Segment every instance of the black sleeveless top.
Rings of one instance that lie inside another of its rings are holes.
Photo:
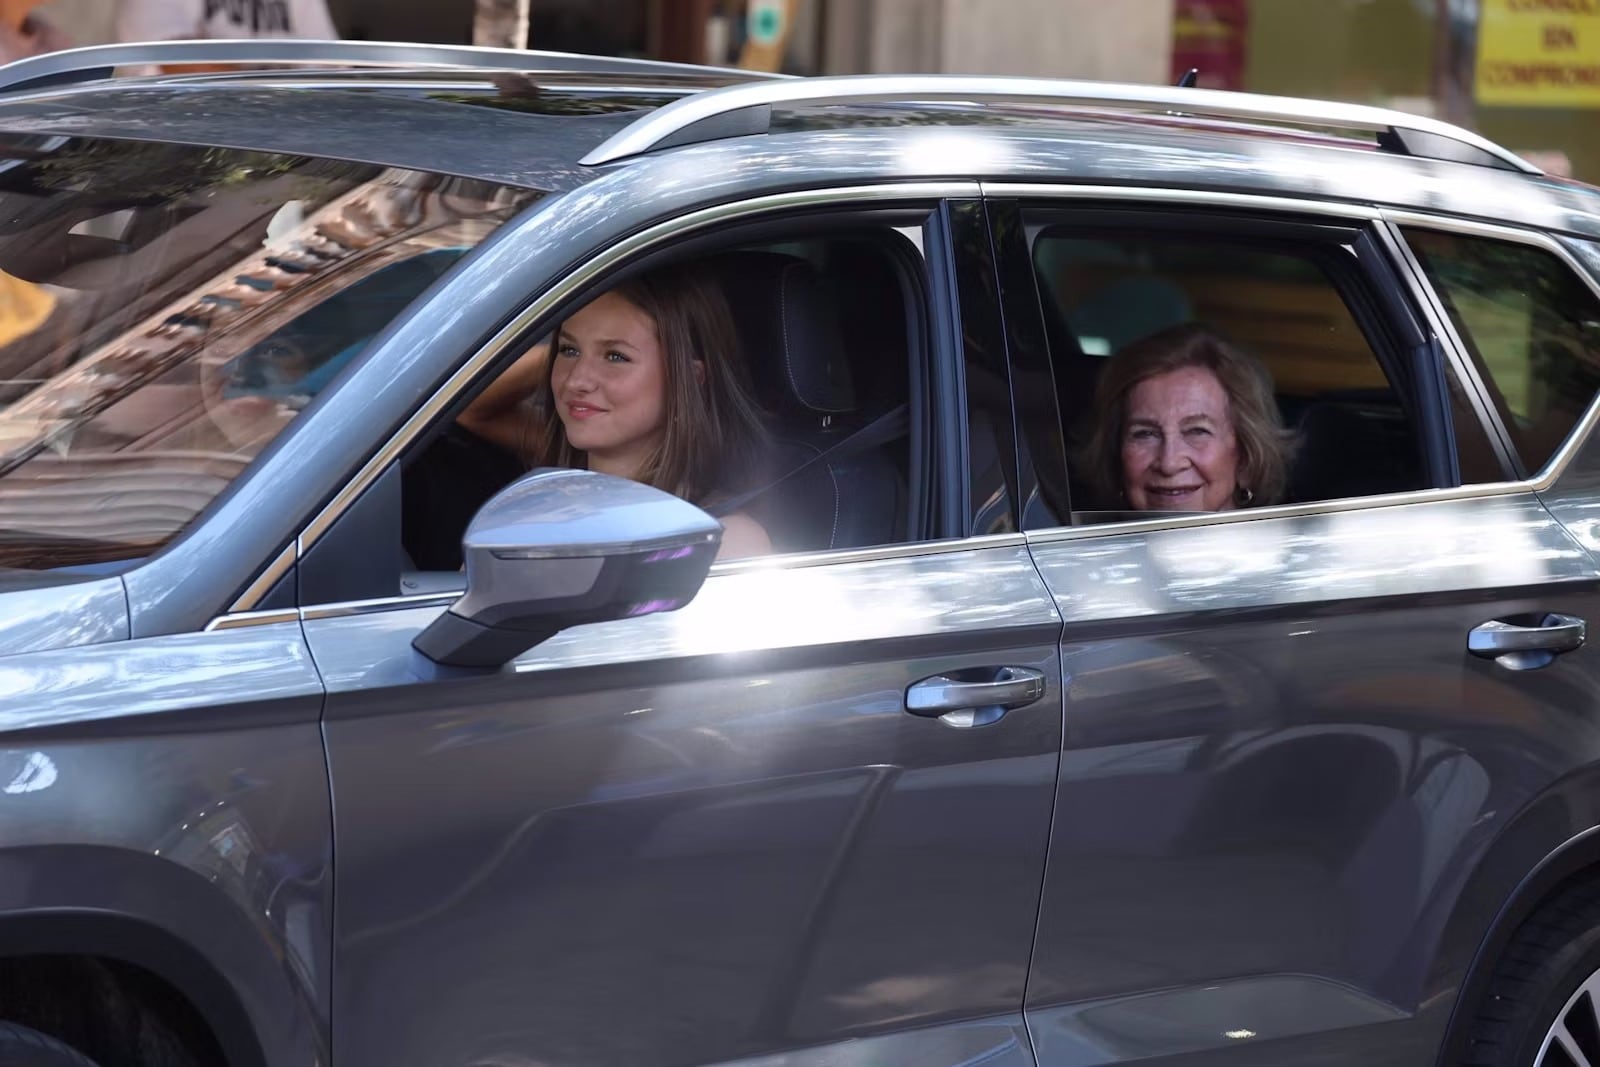
[[[490,498],[528,470],[515,455],[454,423],[402,470],[402,543],[413,569],[427,571],[458,570],[463,563],[460,541],[472,517]],[[746,492],[712,492],[698,505],[714,517],[723,518],[731,511],[750,511],[759,517],[761,501]],[[766,477],[753,478],[754,485],[766,484]],[[767,474],[764,463],[759,469],[762,475]]]
[[[402,469],[402,543],[414,569],[428,571],[454,571],[462,567],[461,539],[471,518],[487,501],[526,470],[517,457],[454,423]]]

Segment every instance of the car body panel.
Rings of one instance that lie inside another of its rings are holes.
[[[1030,1063],[1015,1041],[1059,754],[1060,706],[1055,645],[1060,622],[1024,549],[1017,545],[794,568],[756,566],[713,575],[695,601],[675,613],[574,628],[540,645],[499,673],[435,668],[409,647],[436,607],[309,619],[307,635],[329,688],[327,725],[341,863],[336,1018],[342,1058],[353,1064],[485,1062],[496,1058],[625,1065],[715,1063],[920,1027],[920,1035],[876,1038],[885,1061],[956,1065],[988,1051],[1004,1062]],[[904,711],[906,686],[947,669],[1008,664],[1042,672],[1046,696],[989,726],[963,729]],[[751,1063],[828,1062],[799,1056]]]
[[[1494,968],[1519,925],[1566,883],[1592,872],[1600,861],[1600,766],[1592,763],[1562,778],[1511,817],[1488,845],[1477,867],[1464,878],[1452,911],[1439,939],[1439,948],[1426,987],[1450,991],[1418,1013],[1450,1018],[1445,1045],[1425,1050],[1437,1053],[1429,1060],[1420,1051],[1414,1062],[1435,1062],[1443,1066],[1461,1061],[1465,1024],[1488,987]]]
[[[130,631],[125,593],[121,577],[85,577],[64,580],[58,574],[38,575],[31,572],[8,572],[0,576],[0,657],[27,652],[128,639]]]
[[[0,658],[0,946],[28,934],[38,917],[73,913],[158,930],[188,946],[224,979],[248,1020],[267,1064],[327,1062],[332,902],[332,844],[326,771],[318,724],[324,694],[297,622],[27,653]],[[183,975],[168,975],[162,957],[131,959],[184,988]],[[107,940],[102,952],[118,956],[117,941]]]
[[[1506,825],[1569,775],[1600,759],[1600,721],[1588,713],[1600,666],[1587,646],[1540,670],[1514,671],[1466,653],[1467,631],[1486,620],[1549,610],[1593,619],[1600,610],[1600,571],[1530,491],[1470,499],[1435,501],[1082,538],[1029,537],[1062,614],[1067,741],[1027,1016],[1041,1063],[1204,1062],[1223,1047],[1252,1062],[1312,1062],[1336,1052],[1369,1063],[1412,1063],[1438,1045],[1461,969],[1435,969],[1441,954],[1459,963],[1472,950],[1440,943],[1463,886]],[[1454,930],[1475,944],[1485,931]]]

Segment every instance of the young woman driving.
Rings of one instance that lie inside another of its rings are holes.
[[[582,467],[639,481],[711,509],[757,483],[766,449],[761,410],[754,400],[727,302],[715,283],[690,266],[676,265],[624,280],[574,312],[479,395],[457,420],[467,429],[515,453],[526,466]],[[742,510],[721,517],[725,531],[718,559],[759,555],[772,551],[766,529]]]

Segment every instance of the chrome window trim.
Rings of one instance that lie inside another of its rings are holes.
[[[308,621],[414,608],[447,607],[464,595],[465,590],[450,591],[331,603],[300,609],[299,616],[302,621]]]
[[[1545,232],[1502,224],[1482,222],[1458,217],[1406,210],[1384,210],[1383,218],[1397,227],[1408,226],[1530,245],[1549,252],[1557,258],[1600,300],[1600,283],[1563,242]],[[1561,445],[1540,470],[1520,483],[1538,492],[1548,491],[1553,486],[1586,442],[1600,418],[1600,394],[1596,395]],[[1452,336],[1457,344],[1462,344],[1452,327]],[[1465,358],[1466,349],[1462,345],[1461,354]],[[1433,295],[1431,283],[1427,291]]]
[[[202,632],[207,633],[257,626],[301,621],[301,615],[298,609],[276,609],[264,611],[255,611],[224,615],[214,618],[207,624]]]
[[[300,557],[299,537],[287,544],[280,552],[235,600],[226,617],[242,611],[250,611],[296,563]]]
[[[985,197],[1025,198],[1059,200],[1127,200],[1163,206],[1195,206],[1263,210],[1279,213],[1308,214],[1368,222],[1381,219],[1384,215],[1377,206],[1352,202],[1318,201],[1264,194],[1233,193],[1221,191],[1159,187],[1076,185],[1069,182],[1001,182],[983,181],[980,186]]]
[[[333,603],[306,608],[242,612],[223,615],[212,619],[202,632],[212,632],[286,622],[303,622],[326,618],[345,617],[406,608],[447,607],[464,594],[464,590],[405,595],[395,597]]]
[[[303,557],[346,509],[454,398],[540,318],[624,262],[672,240],[727,222],[798,209],[846,203],[937,200],[978,197],[982,191],[975,181],[918,181],[801,190],[769,195],[705,208],[652,226],[604,250],[578,266],[537,297],[457,369],[455,373],[405,421],[300,533],[293,547],[295,557]],[[250,611],[271,586],[265,572],[232,603],[224,617]],[[812,562],[801,562],[805,557],[781,557],[800,566],[833,561],[835,555],[852,556],[858,549],[837,554],[829,553]],[[285,549],[270,567],[288,567],[282,562],[291,549]],[[888,551],[919,546],[886,546]]]
[[[1026,546],[1026,539],[1020,532],[926,541],[809,553],[779,554],[735,560],[714,564],[710,575],[738,574],[777,569],[797,569],[821,566],[884,561],[949,553]]]
[[[1532,492],[1534,488],[1530,482],[1487,483],[1446,489],[1415,490],[1407,492],[1265,507],[1076,526],[1055,527],[1026,533],[1029,546],[1130,534],[1140,534],[1277,518],[1290,518],[1358,511],[1367,511],[1430,503],[1513,496]]]
[[[784,570],[828,565],[883,561],[953,552],[964,552],[1003,548],[1026,548],[1026,538],[1019,533],[921,542],[825,552],[748,558],[715,564],[708,577],[734,576],[778,569]],[[463,594],[463,590],[326,604],[301,609],[297,615],[303,622],[414,608],[447,607]],[[218,629],[229,620],[248,618],[241,616],[223,616],[211,624]],[[249,625],[253,622],[241,622],[236,625]]]

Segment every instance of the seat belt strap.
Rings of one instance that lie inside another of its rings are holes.
[[[905,435],[909,429],[909,405],[901,404],[856,430],[829,448],[810,457],[786,472],[777,479],[758,488],[738,495],[707,510],[715,517],[721,517],[738,511],[749,502],[774,489],[819,463],[841,460],[887,443]]]

